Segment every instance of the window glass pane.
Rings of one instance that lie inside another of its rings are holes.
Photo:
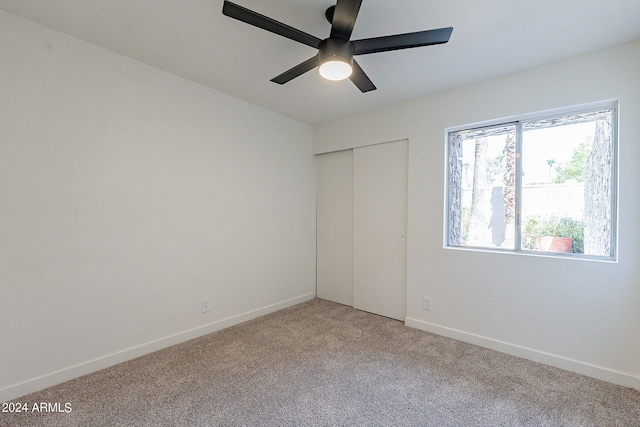
[[[616,106],[607,106],[600,109],[557,115],[450,132],[448,136],[448,197],[447,244],[451,246],[560,253],[568,253],[611,258],[615,257],[615,155]]]
[[[515,188],[516,126],[514,124],[449,133],[449,220],[448,245],[514,249],[515,219]]]
[[[556,252],[568,252],[600,256],[612,256],[612,181],[613,163],[612,110],[605,110],[523,123],[522,152],[521,231],[522,249]]]

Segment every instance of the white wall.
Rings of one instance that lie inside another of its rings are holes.
[[[321,153],[405,138],[410,140],[409,162],[407,324],[413,326],[572,370],[617,383],[640,388],[640,223],[640,167],[640,40],[541,67],[462,87],[316,126],[314,130],[314,152]],[[445,128],[607,99],[620,99],[619,230],[619,259],[616,263],[443,249]],[[421,308],[422,296],[432,297],[433,311],[426,311]]]
[[[315,171],[311,127],[6,13],[0,15],[0,402],[56,383],[313,297],[315,292]],[[211,313],[200,313],[201,298],[211,300]]]

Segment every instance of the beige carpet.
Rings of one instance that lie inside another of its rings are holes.
[[[0,414],[1,426],[357,426],[640,426],[640,392],[406,327],[400,322],[363,312],[338,304],[317,299],[270,315],[157,352],[22,398],[19,402],[46,402],[71,403],[71,413]]]

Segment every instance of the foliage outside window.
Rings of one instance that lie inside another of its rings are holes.
[[[572,112],[560,115],[537,116],[511,122],[451,131],[448,135],[448,186],[447,245],[453,247],[486,248],[524,252],[566,253],[575,256],[613,258],[615,254],[615,119],[615,106],[609,105],[593,110]]]

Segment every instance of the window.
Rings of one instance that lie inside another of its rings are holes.
[[[573,111],[554,115],[532,115],[514,121],[448,131],[448,184],[447,188],[448,210],[446,229],[447,246],[454,247],[494,249],[531,253],[551,253],[559,255],[613,259],[615,254],[616,105],[607,104],[594,109]]]

